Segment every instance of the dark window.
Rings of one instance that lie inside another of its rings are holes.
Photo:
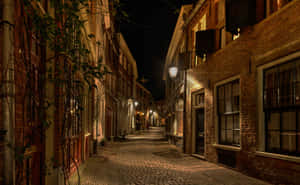
[[[239,100],[240,94],[239,85],[239,80],[236,80],[229,83],[222,85],[217,88],[217,94],[218,100],[217,98],[218,108],[219,130],[219,138],[220,144],[231,145],[236,146],[240,146],[240,113],[239,104],[240,104]]]
[[[205,54],[214,52],[215,50],[215,38],[216,30],[205,30],[203,31],[197,31],[196,34],[196,55],[201,57],[203,58]]]
[[[238,28],[242,28],[246,26],[252,25],[255,23],[256,15],[256,1],[252,0],[226,0],[226,30],[232,33],[233,34],[237,34],[237,30]]]
[[[275,66],[264,71],[264,104],[266,139],[266,151],[274,153],[278,153],[290,155],[300,156],[300,124],[299,120],[300,116],[300,60],[298,60]]]

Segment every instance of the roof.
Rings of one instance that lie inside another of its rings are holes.
[[[136,61],[132,55],[132,54],[122,34],[120,33],[119,32],[119,37],[120,47],[122,51],[123,51],[126,56],[128,60],[132,65],[133,67],[133,71],[135,79],[139,78],[138,77],[138,71]]]

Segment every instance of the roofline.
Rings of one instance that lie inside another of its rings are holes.
[[[199,0],[196,5],[189,17],[187,19],[183,26],[183,29],[188,25],[195,15],[205,2],[207,0]]]
[[[181,40],[183,32],[183,26],[185,23],[186,22],[181,23],[182,19],[184,22],[183,17],[184,10],[189,8],[192,9],[193,5],[194,4],[187,4],[189,5],[185,5],[181,6],[181,8],[177,21],[172,37],[171,42],[170,42],[166,58],[165,57],[165,62],[163,74],[163,80],[166,80],[167,76],[167,69],[171,62],[174,56],[174,54],[176,51],[177,47],[174,48],[174,46],[177,46],[177,43],[175,42],[179,42]],[[176,39],[177,35],[179,39]]]
[[[139,82],[137,80],[136,85],[139,86],[145,91],[152,96],[152,93],[147,89]]]
[[[133,65],[133,70],[135,79],[139,78],[138,77],[138,71],[136,61],[133,56],[122,34],[123,33],[118,33],[119,35],[120,41],[119,39],[120,44],[120,48],[122,49],[124,53],[127,57],[129,62]]]

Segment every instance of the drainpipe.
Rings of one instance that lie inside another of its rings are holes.
[[[15,101],[14,97],[15,93],[14,80],[14,53],[13,38],[14,29],[12,25],[14,24],[14,0],[3,0],[3,22],[4,20],[3,29],[3,53],[2,58],[3,62],[2,71],[2,104],[3,129],[6,130],[6,134],[4,137],[4,141],[14,146],[14,129],[15,117],[14,119],[15,113]],[[15,185],[14,178],[14,161],[13,156],[14,156],[12,148],[6,144],[4,148],[4,185]]]

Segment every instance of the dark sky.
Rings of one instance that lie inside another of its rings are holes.
[[[164,97],[164,83],[162,79],[162,74],[164,63],[164,61],[173,32],[177,20],[178,14],[175,13],[176,8],[180,7],[179,0],[164,0],[123,0],[124,7],[123,8],[129,15],[129,23],[123,22],[121,25],[121,31],[137,63],[139,76],[139,80],[143,77],[149,81],[143,85],[151,91],[155,99],[159,99]]]

